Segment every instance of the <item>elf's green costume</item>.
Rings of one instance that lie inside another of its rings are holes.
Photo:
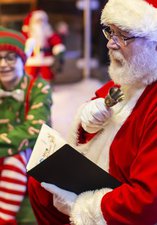
[[[33,81],[30,77],[23,73],[17,85],[11,91],[6,90],[1,81],[1,77],[5,69],[6,68],[2,68],[2,60],[5,59],[8,64],[10,59],[0,56],[0,225],[15,225],[16,221],[15,217],[20,207],[20,204],[25,194],[27,182],[26,166],[40,129],[42,123],[50,123],[50,110],[52,102],[51,99],[51,90],[49,85],[43,80],[40,78]],[[22,59],[24,68],[26,57],[24,49],[25,45],[25,39],[21,34],[8,29],[0,28],[0,53],[7,52],[15,52],[18,57]]]
[[[41,78],[36,80],[32,83],[32,79],[30,82],[30,77],[25,74],[15,90],[23,91],[24,95],[22,99],[18,101],[12,96],[5,97],[0,97],[0,106],[1,110],[0,111],[0,157],[5,157],[9,155],[16,154],[20,151],[26,149],[26,147],[33,147],[38,133],[42,123],[46,122],[50,116],[51,96],[50,86],[44,81]],[[0,96],[1,94],[2,87],[0,87]]]

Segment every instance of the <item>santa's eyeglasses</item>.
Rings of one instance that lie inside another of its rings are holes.
[[[102,30],[104,35],[108,41],[109,40],[112,39],[115,43],[117,46],[126,46],[128,45],[130,40],[133,39],[138,38],[140,37],[134,36],[128,37],[119,33],[120,34],[116,34],[109,26],[104,26]]]

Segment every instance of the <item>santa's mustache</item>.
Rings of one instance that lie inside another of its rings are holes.
[[[125,60],[123,56],[120,52],[116,50],[117,51],[109,50],[109,56],[114,59],[117,60],[124,61]]]

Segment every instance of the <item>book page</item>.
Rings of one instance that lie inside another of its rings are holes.
[[[42,126],[36,142],[33,149],[31,156],[26,168],[27,170],[28,171],[43,161],[60,148],[67,143],[61,136],[57,131],[45,124],[42,125]]]

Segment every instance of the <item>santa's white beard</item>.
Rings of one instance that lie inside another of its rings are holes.
[[[136,54],[128,60],[126,60],[120,52],[121,51],[115,50],[110,50],[109,53],[110,58],[111,62],[109,68],[109,74],[111,78],[116,84],[120,84],[121,86],[126,85],[131,85],[142,84],[147,85],[151,83],[156,80],[157,80],[157,52],[156,54],[152,54],[153,42],[148,45],[143,47],[142,51]]]
[[[46,25],[42,26],[39,24],[32,24],[30,28],[30,37],[36,38],[35,39],[37,43],[40,47],[45,47],[46,44],[49,37],[51,37],[51,36],[53,33],[53,31],[50,25],[48,24],[44,24]]]

